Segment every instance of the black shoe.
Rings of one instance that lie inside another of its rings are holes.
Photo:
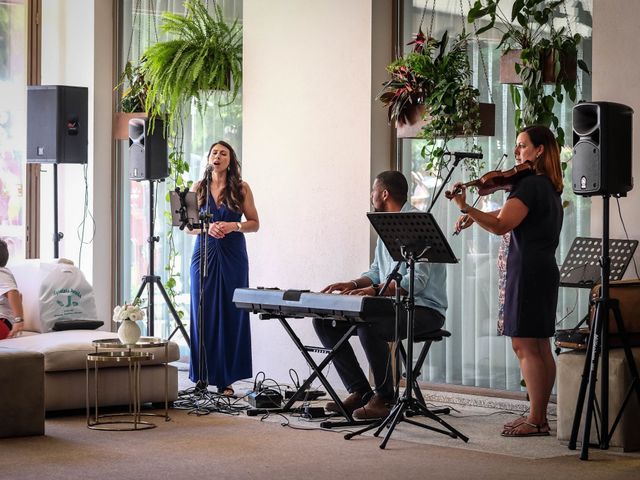
[[[358,392],[354,392],[347,397],[343,402],[344,409],[347,413],[351,414],[357,409],[365,405],[366,402],[362,394]],[[329,401],[325,406],[325,410],[335,413],[342,414],[342,412],[339,407],[337,403]]]

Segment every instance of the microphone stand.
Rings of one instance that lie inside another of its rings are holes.
[[[445,153],[450,156],[453,155],[454,159],[453,163],[452,168],[450,168],[446,177],[441,184],[431,202],[426,212],[430,213],[437,200],[441,194],[445,186],[449,181],[455,169],[459,164],[462,159],[467,158],[472,158],[483,159],[482,154],[470,152],[455,152],[453,153]]]
[[[206,185],[205,208],[200,213],[200,243],[199,248],[200,252],[199,265],[199,295],[197,321],[198,341],[198,376],[196,384],[196,391],[206,391],[208,386],[208,372],[204,373],[207,369],[206,358],[204,352],[204,282],[208,275],[208,243],[207,239],[211,216],[209,209],[209,203],[211,176],[211,172],[208,168],[205,177]]]

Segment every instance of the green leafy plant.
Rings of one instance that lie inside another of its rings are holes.
[[[134,65],[129,61],[127,62],[116,86],[115,89],[123,88],[121,101],[120,102],[121,111],[127,113],[145,112],[147,96],[150,84],[145,80],[143,67],[144,57],[139,64]]]
[[[503,34],[497,48],[504,48],[504,53],[514,50],[519,50],[519,60],[515,65],[515,72],[521,77],[522,85],[510,85],[511,98],[516,109],[514,120],[516,131],[528,125],[539,124],[554,128],[559,146],[564,146],[565,134],[559,124],[559,120],[553,111],[555,105],[563,101],[564,91],[574,103],[576,99],[576,78],[572,75],[568,75],[563,67],[564,62],[577,62],[577,67],[589,74],[589,69],[583,60],[577,60],[577,47],[581,40],[580,34],[570,35],[565,27],[555,30],[553,19],[559,15],[558,9],[565,0],[548,1],[544,0],[515,0],[509,18],[499,7],[500,0],[476,0],[468,15],[469,23],[487,16],[490,22],[476,32],[480,34],[493,28]],[[544,63],[549,58],[553,65],[552,84],[545,89],[543,75]]]
[[[190,166],[184,157],[182,119],[189,111],[194,100],[202,115],[211,104],[210,99],[216,92],[229,91],[225,104],[218,98],[217,105],[228,105],[234,101],[240,89],[242,78],[242,28],[237,20],[227,23],[224,19],[221,7],[214,3],[211,16],[203,0],[185,0],[186,16],[164,11],[160,30],[169,35],[169,40],[153,44],[144,53],[138,69],[131,68],[129,82],[132,87],[125,98],[130,98],[132,104],[144,97],[144,108],[150,119],[161,118],[166,122],[170,152],[169,157],[170,176],[167,180],[167,193],[175,188],[189,188],[192,182],[184,180]],[[174,243],[173,232],[170,228],[167,233],[168,251],[168,261],[165,267],[168,275],[165,287],[170,298],[175,305],[179,274],[176,267],[177,252]],[[185,313],[178,310],[179,317]],[[170,214],[166,216],[170,224]],[[132,88],[139,85],[140,89]]]
[[[231,89],[230,103],[234,100],[240,88],[242,73],[242,28],[236,19],[230,26],[225,22],[220,5],[214,5],[213,16],[210,15],[204,3],[198,0],[187,0],[184,4],[187,16],[166,12],[162,14],[163,21],[160,27],[162,31],[170,35],[171,40],[156,43],[147,49],[144,55],[143,74],[149,85],[145,104],[146,110],[152,116],[166,116],[170,126],[174,129],[182,111],[194,98],[203,109],[207,102],[200,99],[203,94],[206,98],[215,91]]]
[[[478,90],[469,84],[471,73],[467,52],[467,43],[468,35],[462,34],[455,37],[449,46],[449,36],[446,30],[440,40],[426,37],[420,29],[415,40],[409,44],[414,46],[411,52],[396,60],[386,67],[392,78],[383,84],[383,91],[378,98],[388,109],[389,122],[394,120],[400,125],[409,122],[413,109],[421,105],[425,106],[422,117],[426,122],[418,136],[427,141],[421,152],[426,161],[425,169],[430,173],[439,174],[443,165],[448,142],[458,135],[471,136],[479,132],[480,124]],[[477,168],[477,164],[469,163],[467,169]]]

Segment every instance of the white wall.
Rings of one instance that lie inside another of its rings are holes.
[[[621,103],[631,107],[635,110],[633,130],[633,174],[635,181],[634,189],[625,197],[620,199],[620,206],[625,225],[630,239],[640,239],[640,89],[640,64],[638,60],[638,40],[640,36],[640,23],[636,20],[640,14],[640,3],[636,0],[594,0],[593,11],[593,69],[592,85],[594,101],[609,101]],[[591,214],[592,236],[600,237],[602,233],[603,215],[603,202],[601,197],[593,197]],[[610,199],[610,238],[626,238],[618,212],[615,199]],[[630,264],[625,277],[636,277],[633,264]],[[640,263],[640,248],[635,253],[636,263]]]
[[[112,65],[113,2],[101,0],[42,0],[42,68],[41,85],[67,85],[89,87],[88,161],[89,209],[95,220],[86,217],[85,240],[92,243],[82,246],[81,258],[78,232],[84,217],[84,196],[85,182],[82,165],[59,165],[58,170],[59,203],[58,208],[59,220],[58,231],[64,233],[59,256],[72,259],[77,265],[81,259],[81,269],[94,287],[99,316],[108,326],[111,308],[111,157]],[[53,198],[52,165],[43,165],[41,205],[41,259],[51,259],[53,254]]]
[[[332,282],[354,278],[367,269],[370,261],[370,228],[365,214],[369,209],[369,193],[372,175],[372,164],[388,166],[389,138],[384,120],[386,113],[374,100],[381,82],[372,83],[372,63],[387,64],[390,58],[391,1],[364,0],[308,2],[289,0],[248,0],[243,4],[244,46],[243,100],[243,176],[253,189],[262,227],[257,234],[248,235],[251,286],[308,289],[315,291]],[[252,318],[254,372],[264,371],[268,377],[288,382],[288,369],[295,368],[304,379],[309,374],[306,364],[277,321],[262,321]],[[305,344],[318,345],[309,318],[292,322]],[[375,20],[376,25],[384,24],[385,28],[375,30],[375,44],[386,47],[372,52],[374,15],[384,16],[384,21]]]

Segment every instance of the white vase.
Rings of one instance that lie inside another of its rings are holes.
[[[141,335],[141,331],[139,327],[136,322],[128,319],[122,321],[120,326],[117,332],[118,337],[123,344],[127,345],[131,345],[136,343],[139,339]]]

